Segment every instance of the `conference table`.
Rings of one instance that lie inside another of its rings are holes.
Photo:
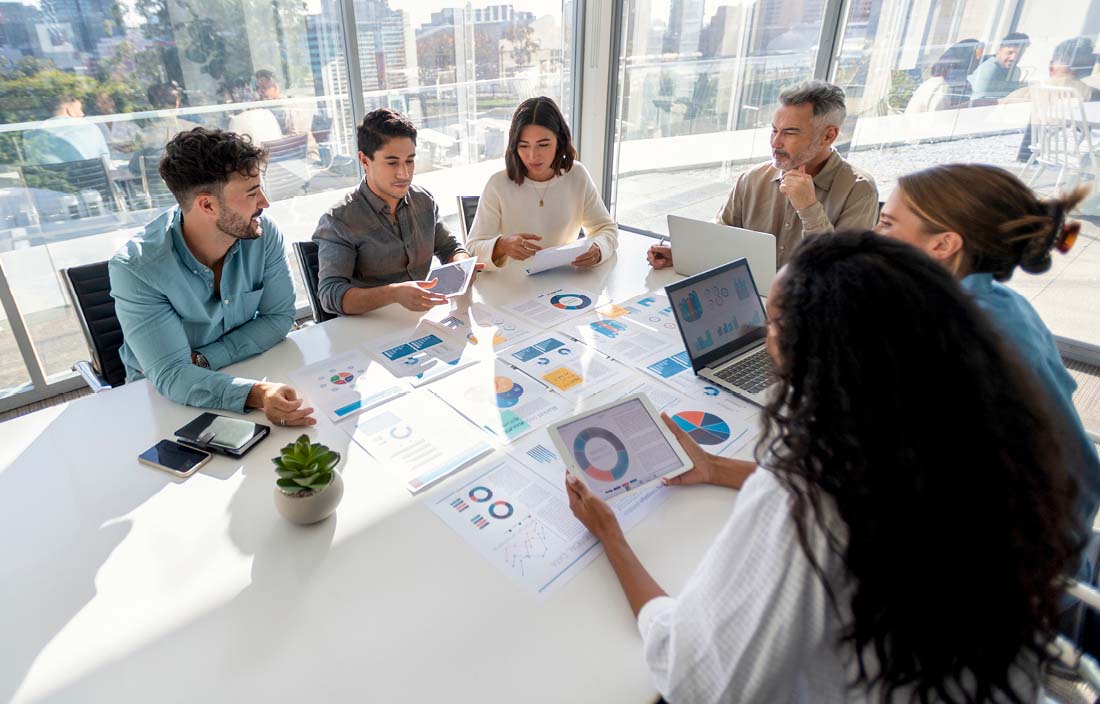
[[[4,539],[0,569],[1,637],[0,700],[98,702],[190,701],[447,702],[652,702],[657,695],[649,679],[634,618],[603,554],[550,597],[538,599],[504,577],[428,509],[426,502],[463,482],[470,468],[415,496],[325,417],[307,434],[343,453],[344,498],[334,516],[306,528],[286,522],[274,509],[272,456],[303,431],[280,427],[242,460],[219,456],[186,481],[137,463],[137,455],[196,416],[197,410],[165,401],[147,381],[139,381],[0,424],[0,518]],[[627,536],[656,579],[673,595],[682,587],[732,508],[736,493],[715,486],[678,488]],[[678,278],[671,270],[650,271],[643,256],[652,239],[622,231],[617,257],[592,270],[562,269],[527,278],[517,266],[478,275],[472,298],[497,305],[567,283],[601,293],[601,304],[659,288]],[[261,355],[231,366],[228,372],[249,378],[283,380],[296,369],[416,325],[418,315],[393,305],[368,314],[305,327]]]

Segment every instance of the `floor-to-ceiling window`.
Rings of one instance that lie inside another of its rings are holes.
[[[419,126],[417,182],[433,191],[448,222],[457,226],[455,195],[478,192],[486,177],[500,167],[511,112],[522,98],[549,94],[572,116],[573,0],[518,0],[509,4],[429,0],[31,0],[0,4],[0,304],[0,409],[76,385],[69,367],[87,355],[84,339],[58,273],[61,268],[107,259],[135,231],[174,202],[155,170],[165,142],[178,131],[200,125],[245,133],[268,147],[272,156],[264,179],[273,217],[291,242],[309,239],[320,214],[361,177],[356,155],[355,125],[364,110],[387,106],[407,113]],[[305,292],[290,256],[303,308]]]
[[[1100,210],[1096,189],[1100,175],[1100,74],[1096,70],[1096,41],[1100,35],[1100,5],[1091,0],[1066,0],[1055,5],[1039,0],[854,0],[849,5],[831,75],[847,91],[851,133],[847,158],[875,176],[883,199],[892,191],[899,175],[937,164],[956,162],[988,163],[1015,172],[1046,196],[1081,182],[1093,193],[1078,214],[1090,222],[1074,249],[1065,255],[1055,255],[1052,270],[1039,276],[1018,273],[1009,284],[1028,297],[1055,334],[1100,346],[1100,321],[1095,304],[1100,298],[1100,243],[1097,238]],[[1051,87],[1068,87],[1067,120],[1056,132],[1068,139],[1032,143],[1032,124],[1041,121],[1038,103]],[[1068,144],[1068,153],[1051,148]]]
[[[835,145],[847,158],[873,175],[884,200],[900,175],[930,165],[954,161],[991,163],[1015,171],[1042,193],[1053,193],[1079,182],[1091,187],[1091,195],[1079,215],[1100,224],[1100,73],[1096,68],[1096,47],[1100,32],[1100,5],[1091,0],[1071,0],[1053,5],[1033,0],[622,0],[614,102],[609,200],[619,223],[664,235],[668,213],[710,220],[724,201],[738,172],[769,157],[769,127],[778,92],[785,86],[814,77],[837,82],[847,94],[848,118]],[[1053,270],[1041,276],[1019,275],[1012,284],[1029,296],[1056,334],[1100,346],[1100,321],[1093,302],[1100,299],[1100,244],[1092,225],[1068,255],[1056,257]],[[1064,142],[1072,145],[1072,154],[1050,153],[1031,143],[1035,99],[1049,85],[1070,86],[1077,100]]]
[[[731,175],[746,164],[768,158],[771,112],[781,88],[813,75],[826,2],[822,0],[762,0],[738,3],[729,0],[625,0],[622,16],[622,39],[619,58],[617,109],[614,118],[615,150],[611,199],[619,223],[665,233],[667,213],[709,219],[717,211],[728,192]]]

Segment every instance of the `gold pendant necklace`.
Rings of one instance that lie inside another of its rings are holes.
[[[532,189],[533,187],[539,195],[539,207],[544,207],[544,198],[545,194],[549,187],[548,184],[540,193],[538,188],[532,185]]]

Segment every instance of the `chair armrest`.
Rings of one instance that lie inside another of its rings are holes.
[[[103,376],[98,373],[90,362],[86,361],[78,361],[71,369],[77,372],[84,380],[87,385],[93,393],[98,393],[112,388]]]

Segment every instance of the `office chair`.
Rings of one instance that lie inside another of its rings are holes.
[[[122,214],[126,209],[113,181],[105,158],[100,158],[49,164],[24,164],[19,167],[23,183],[30,190],[34,204],[42,221],[61,221],[105,214],[104,210]],[[77,198],[76,210],[64,199],[50,194],[69,194]]]
[[[318,296],[319,271],[318,252],[318,246],[314,241],[293,242],[293,248],[304,282],[313,318],[316,323],[321,323],[339,316],[325,311],[320,303]]]
[[[262,143],[268,150],[268,161],[263,181],[265,194],[269,200],[274,201],[286,199],[305,193],[311,177],[311,171],[307,155],[308,151],[308,134],[298,134]]]
[[[463,196],[459,195],[457,198],[462,234],[462,242],[465,243],[468,239],[476,213],[479,200],[479,196]]]
[[[458,205],[462,235],[462,243],[465,244],[468,239],[470,231],[475,218],[480,196],[457,196]],[[583,228],[578,231],[578,238],[584,238],[584,231]]]
[[[142,154],[138,156],[138,162],[142,187],[149,207],[158,209],[170,207],[176,205],[176,200],[160,176],[158,169],[161,153],[154,154]]]
[[[78,362],[71,368],[82,376],[94,394],[123,384],[125,380],[125,369],[118,352],[123,343],[123,333],[115,312],[115,301],[110,295],[110,284],[107,261],[63,269],[60,272],[80,323],[92,360]]]

